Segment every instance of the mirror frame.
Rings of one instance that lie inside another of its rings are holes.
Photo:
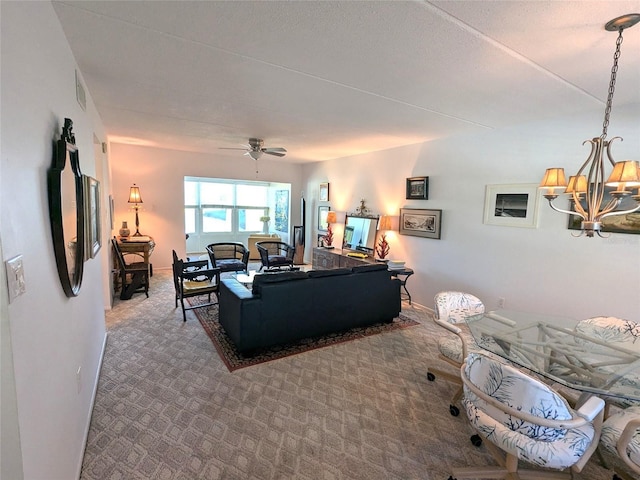
[[[349,218],[365,219],[376,220],[376,232],[380,216],[378,215],[369,214],[351,213],[346,213],[345,218],[344,227],[346,232],[347,223]],[[374,235],[374,246],[370,249],[366,247],[359,248],[351,248],[346,246],[345,239],[346,235],[343,235],[343,239],[342,248],[344,250],[354,251],[364,253],[371,256],[374,256],[375,252],[376,235]]]
[[[57,269],[64,292],[68,298],[78,296],[82,281],[84,261],[85,239],[85,218],[83,178],[80,169],[78,149],[75,144],[75,138],[72,132],[73,124],[71,119],[65,118],[61,138],[55,142],[52,166],[48,171],[47,177],[48,183],[48,196],[52,237]],[[74,214],[65,211],[70,205],[63,205],[62,190],[62,176],[65,168],[70,168],[75,184],[76,248],[74,256],[75,263],[70,270],[67,260],[67,247],[65,240],[63,222],[64,214]]]

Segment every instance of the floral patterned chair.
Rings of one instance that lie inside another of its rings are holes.
[[[633,480],[640,477],[640,406],[633,406],[611,416],[604,422],[600,442],[600,450],[608,466],[612,466],[617,475],[625,479]]]
[[[566,400],[548,386],[511,366],[481,354],[471,352],[460,371],[464,386],[463,404],[472,425],[482,437],[489,441],[485,444],[500,466],[463,468],[454,470],[451,478],[518,478],[527,475],[531,478],[558,477],[560,472],[518,470],[518,459],[536,466],[554,470],[570,469],[579,473],[597,447],[603,420],[604,402],[597,397],[591,397],[577,410],[572,409]],[[572,473],[566,472],[569,478]]]
[[[471,315],[484,313],[484,305],[477,297],[471,294],[457,291],[444,291],[439,293],[434,297],[435,309],[434,322],[454,335],[446,335],[438,338],[437,343],[440,354],[438,358],[452,365],[456,370],[452,373],[433,368],[427,368],[427,380],[434,381],[437,375],[452,383],[459,385],[450,403],[450,413],[454,416],[459,415],[459,408],[455,405],[462,395],[462,382],[460,378],[459,370],[466,358],[468,349],[477,350],[476,344],[465,322],[465,318]]]

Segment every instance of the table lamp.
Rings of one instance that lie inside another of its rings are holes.
[[[391,217],[387,215],[383,215],[380,219],[378,226],[378,230],[382,232],[380,236],[380,239],[377,245],[376,252],[378,255],[379,259],[384,260],[387,255],[389,254],[390,248],[389,244],[386,239],[386,231],[392,230],[392,222]]]
[[[139,229],[139,219],[138,215],[139,205],[143,203],[141,196],[139,187],[134,184],[130,189],[130,196],[128,202],[134,204],[135,214],[135,221],[136,231],[133,236],[141,236]]]
[[[335,248],[332,246],[333,238],[333,234],[331,225],[337,222],[337,214],[333,211],[329,211],[326,218],[327,226],[327,233],[324,238],[326,244],[326,248],[330,249]]]

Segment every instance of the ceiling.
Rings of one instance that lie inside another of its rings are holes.
[[[640,12],[640,0],[623,1],[184,1],[53,1],[55,8],[86,85],[102,119],[110,141],[225,155],[243,154],[218,148],[245,145],[250,137],[264,138],[266,147],[285,147],[289,152],[283,160],[297,162],[325,160],[432,140],[438,138],[533,122],[559,116],[604,110],[617,33],[604,31],[604,23],[623,14]],[[615,106],[640,102],[640,25],[625,31],[614,102]]]

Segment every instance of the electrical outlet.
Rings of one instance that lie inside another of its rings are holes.
[[[504,297],[500,297],[498,298],[497,307],[501,309],[505,307],[505,299]]]
[[[5,262],[9,295],[9,302],[11,303],[19,296],[26,292],[26,285],[24,275],[24,270],[23,266],[22,255],[18,255]]]

